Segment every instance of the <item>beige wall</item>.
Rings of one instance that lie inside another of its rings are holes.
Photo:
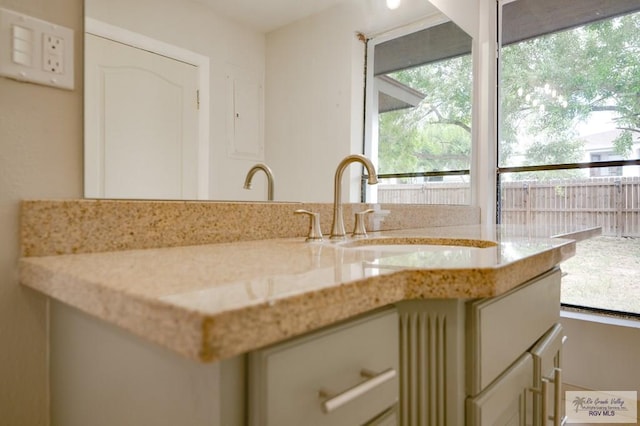
[[[569,312],[565,312],[561,321],[565,334],[568,338],[565,344],[563,358],[563,382],[588,389],[599,390],[613,390],[636,391],[640,397],[640,370],[637,363],[640,358],[640,326],[637,320],[630,320]]]
[[[357,40],[351,9],[345,12],[338,6],[324,12],[291,24],[267,35],[267,46],[265,116],[266,161],[277,174],[276,188],[279,199],[293,201],[328,202],[333,199],[333,177],[336,167],[342,158],[350,153],[362,153],[362,129],[359,125],[363,119],[363,73],[364,43]],[[352,85],[353,63],[359,59],[360,89],[353,100]],[[344,200],[355,201],[354,195],[345,190]],[[352,128],[357,135],[357,141],[353,139]]]
[[[47,366],[47,320],[45,299],[39,295],[21,287],[18,282],[17,260],[19,255],[18,216],[19,199],[45,197],[57,198],[82,196],[82,137],[81,132],[82,84],[80,60],[82,9],[82,0],[0,0],[0,6],[75,29],[76,59],[76,90],[68,91],[19,82],[0,77],[0,236],[2,240],[0,247],[0,425],[48,425]]]
[[[331,202],[333,198],[333,183],[336,167],[344,156],[355,153],[362,153],[363,145],[365,44],[357,38],[357,32],[368,36],[396,28],[402,23],[417,21],[438,12],[426,2],[419,0],[403,0],[403,7],[391,12],[382,3],[376,4],[367,0],[355,0],[345,2],[285,26],[267,34],[265,117],[266,160],[277,175],[276,189],[280,200],[318,202]],[[359,167],[351,166],[343,179],[343,200],[360,201]]]

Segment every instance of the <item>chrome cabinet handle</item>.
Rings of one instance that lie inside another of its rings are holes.
[[[541,425],[543,426],[547,425],[548,415],[548,409],[547,404],[548,394],[549,380],[545,378],[542,378],[541,389],[541,418],[542,420]]]
[[[554,384],[554,409],[553,426],[560,426],[566,422],[566,419],[561,417],[561,411],[562,399],[561,395],[562,389],[562,368],[554,368],[554,376],[553,380]]]
[[[562,386],[562,368],[554,368],[553,379],[541,378],[541,389],[531,389],[536,393],[540,393],[541,403],[541,425],[543,426],[547,425],[548,420],[553,420],[553,426],[563,426],[566,422],[567,418],[561,416],[562,398],[561,394]],[[553,382],[554,386],[554,397],[553,416],[548,416],[547,398],[548,400],[548,391],[550,382]]]
[[[366,377],[367,380],[337,394],[333,395],[325,390],[320,390],[318,394],[321,398],[328,398],[321,403],[322,412],[329,413],[358,397],[370,391],[380,385],[394,378],[397,374],[396,369],[390,368],[378,373],[374,373],[368,370],[364,369],[360,372],[361,376]]]
[[[534,424],[542,426],[546,426],[548,418],[548,412],[547,401],[548,395],[549,381],[546,377],[541,378],[540,387],[532,388],[528,388],[534,395],[534,397],[538,396],[540,401],[539,408],[540,406],[539,412],[534,412]]]
[[[562,368],[554,368],[554,386],[555,390],[554,401],[554,426],[564,426],[566,423],[568,418],[566,415],[561,417],[562,399],[561,395],[562,389]],[[566,335],[562,337],[562,345],[564,346],[568,338]]]

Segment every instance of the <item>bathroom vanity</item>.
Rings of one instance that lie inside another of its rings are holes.
[[[415,425],[548,424],[542,419],[561,417],[558,398],[561,379],[562,330],[559,325],[560,283],[559,264],[576,252],[573,239],[535,237],[532,230],[464,225],[449,227],[424,227],[372,232],[367,240],[306,243],[304,236],[171,247],[21,258],[21,283],[50,297],[52,424],[221,425]]]

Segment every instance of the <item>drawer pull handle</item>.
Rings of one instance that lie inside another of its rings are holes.
[[[554,384],[554,411],[553,422],[554,426],[561,426],[564,420],[561,415],[562,403],[562,370],[559,368],[554,368],[554,376],[553,380]]]
[[[324,390],[319,390],[319,396],[322,398],[329,398],[322,402],[321,406],[324,413],[329,413],[356,398],[368,392],[378,386],[394,378],[397,374],[396,369],[390,368],[378,373],[374,373],[363,368],[360,372],[361,376],[368,378],[365,381],[337,394],[333,395]]]
[[[541,403],[540,416],[542,420],[542,424],[546,425],[548,420],[552,420],[554,426],[563,426],[567,420],[567,416],[561,417],[562,403],[562,398],[561,394],[562,386],[562,370],[559,368],[554,368],[553,379],[542,378],[541,383],[541,388],[530,389],[535,393],[540,395]],[[549,387],[550,383],[554,383],[554,395],[553,416],[548,416],[548,407],[547,407]]]
[[[548,396],[549,380],[545,378],[542,379],[541,388],[542,392],[541,393],[541,414],[542,424],[545,425],[547,424],[548,414],[548,409],[547,404]]]
[[[549,387],[549,380],[543,377],[541,380],[540,387],[538,388],[532,388],[528,389],[535,395],[538,396],[540,401],[540,405],[539,412],[534,413],[534,423],[544,425],[542,426],[547,426],[548,412],[547,401],[548,397]],[[538,420],[538,414],[540,418]]]

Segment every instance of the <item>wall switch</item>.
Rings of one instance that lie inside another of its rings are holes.
[[[12,49],[13,47],[12,55],[12,59],[15,63],[30,67],[33,65],[33,54],[35,46],[34,45],[33,31],[18,25],[12,25]]]
[[[12,11],[0,7],[0,76],[67,89],[74,89],[73,45],[74,33],[71,29]]]

